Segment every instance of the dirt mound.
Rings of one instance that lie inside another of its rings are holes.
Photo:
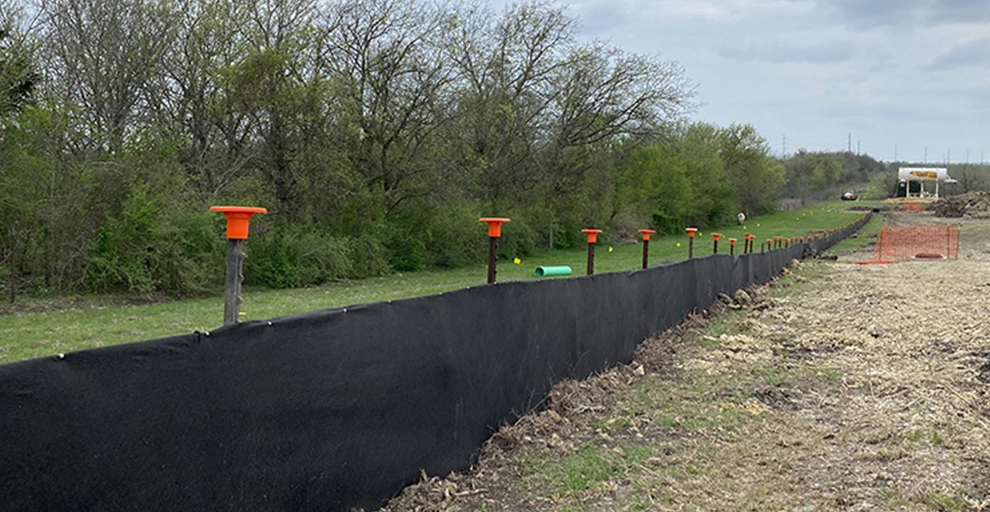
[[[950,197],[943,198],[936,203],[933,207],[936,217],[948,217],[957,218],[961,217],[972,218],[990,218],[990,192],[984,191],[978,191]]]

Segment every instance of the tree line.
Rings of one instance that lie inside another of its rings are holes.
[[[498,215],[514,219],[500,244],[503,256],[523,255],[537,247],[571,247],[580,243],[581,227],[608,227],[613,236],[630,236],[645,225],[673,233],[690,224],[702,227],[730,221],[739,210],[750,216],[772,211],[781,192],[796,183],[785,163],[772,157],[765,140],[749,124],[720,127],[687,121],[697,90],[678,64],[655,55],[630,54],[606,42],[579,42],[575,19],[554,3],[538,0],[495,11],[481,3],[428,3],[387,0],[50,0],[39,6],[16,0],[0,0],[0,280],[12,299],[17,292],[163,292],[179,295],[212,292],[222,286],[223,218],[207,209],[216,204],[260,205],[272,212],[254,219],[246,269],[251,284],[288,287],[434,267],[455,267],[485,260],[479,216]]]

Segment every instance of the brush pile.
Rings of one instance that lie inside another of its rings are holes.
[[[958,218],[962,217],[969,218],[990,218],[990,192],[984,191],[978,191],[940,199],[934,206],[933,209],[937,217],[943,217]]]

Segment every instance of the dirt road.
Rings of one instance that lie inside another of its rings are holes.
[[[587,510],[990,510],[990,231],[990,220],[951,220],[961,224],[960,260],[857,266],[853,261],[869,259],[869,254],[845,255],[836,262],[806,262],[770,286],[715,309],[725,309],[712,319],[692,318],[685,327],[644,343],[635,362],[584,382],[564,382],[554,390],[548,409],[501,430],[486,447],[476,468],[467,474],[427,479],[391,502],[385,510]],[[896,213],[887,220],[894,225],[942,222],[926,214]]]

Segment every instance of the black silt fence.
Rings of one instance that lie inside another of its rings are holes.
[[[718,295],[770,280],[806,249],[821,250],[857,229],[866,219],[824,239],[762,254],[712,256],[631,272],[540,282],[515,282],[471,288],[435,296],[328,310],[225,327],[214,331],[77,352],[0,366],[0,502],[5,510],[145,510],[348,510],[352,507],[374,508],[419,477],[420,468],[433,475],[464,469],[497,427],[538,405],[557,380],[584,377],[615,364],[629,362],[641,340],[678,324],[686,313],[709,307]]]

